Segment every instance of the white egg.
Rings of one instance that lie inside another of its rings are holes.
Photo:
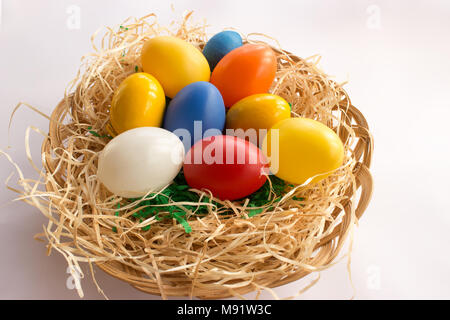
[[[182,165],[185,151],[183,144],[177,136],[171,132],[158,127],[140,127],[123,132],[111,140],[99,154],[97,177],[104,185],[108,190],[117,195],[127,198],[141,197],[147,194],[149,191],[156,192],[160,190],[170,183],[176,176],[180,170]]]

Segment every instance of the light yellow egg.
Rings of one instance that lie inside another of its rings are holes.
[[[144,44],[141,55],[141,62],[144,71],[156,77],[164,89],[165,93],[168,97],[172,98],[183,88],[191,83],[199,81],[210,81],[210,68],[208,63],[202,52],[191,44],[178,38],[169,36],[159,36],[150,39]]]
[[[325,178],[342,165],[344,157],[344,147],[342,142],[336,133],[331,129],[322,123],[315,120],[304,118],[290,118],[279,122],[272,127],[267,134],[264,140],[263,147],[263,151],[266,156],[270,158],[271,170],[276,176],[293,184],[302,184],[312,177],[311,183],[317,182]]]

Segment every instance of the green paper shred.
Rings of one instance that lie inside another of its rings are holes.
[[[265,210],[262,208],[258,208],[256,209],[250,209],[248,215],[248,217],[250,217],[254,216],[263,212]],[[253,203],[250,207],[254,207]]]
[[[157,221],[161,221],[165,219],[174,219],[183,226],[186,233],[190,233],[192,229],[186,219],[186,212],[192,212],[199,215],[208,213],[208,205],[174,205],[176,202],[211,203],[219,205],[207,197],[203,197],[201,200],[199,195],[188,190],[189,188],[182,172],[174,179],[173,183],[161,192],[157,194],[153,193],[144,198],[139,198],[129,199],[130,202],[137,202],[136,206],[142,208],[132,215],[140,221],[154,216]],[[142,228],[142,230],[146,231],[150,229],[150,225]]]
[[[138,209],[132,216],[141,222],[153,216],[158,221],[162,221],[166,219],[175,219],[184,229],[187,234],[193,231],[186,217],[187,212],[196,216],[203,216],[209,214],[211,206],[225,216],[227,216],[233,213],[223,207],[223,205],[204,195],[201,197],[199,194],[189,191],[190,188],[185,179],[182,170],[175,178],[172,184],[158,194],[152,193],[146,197],[140,198],[128,199],[129,203],[136,202],[136,209]],[[275,203],[279,202],[289,186],[285,181],[274,176],[270,176],[264,185],[258,190],[246,198],[240,199],[243,201],[248,197],[248,217],[252,217],[268,210],[273,209]],[[186,204],[181,205],[177,202],[192,202],[192,205]],[[142,228],[143,231],[151,230],[149,225]]]
[[[270,176],[266,182],[261,188],[251,195],[249,197],[250,200],[247,206],[250,208],[256,208],[254,209],[248,209],[248,217],[252,217],[265,211],[273,209],[273,206],[269,206],[268,203],[274,203],[279,202],[286,189],[287,185],[285,181],[274,176]],[[272,187],[272,194],[271,191],[270,184]]]
[[[139,70],[139,68],[136,64],[135,69],[136,74]]]
[[[112,137],[108,135],[101,135],[95,131],[91,130],[92,128],[90,125],[88,128],[88,132],[94,136],[100,138],[105,138],[112,139]]]
[[[115,227],[112,227],[112,231],[116,233],[117,233],[117,227],[113,226]],[[115,214],[115,216],[119,216],[119,211],[116,211]],[[118,209],[120,209],[120,203],[118,203],[117,208]]]
[[[174,214],[174,218],[184,227],[186,233],[188,233],[192,232],[192,229],[188,223],[183,217],[182,215],[177,213],[178,214]]]

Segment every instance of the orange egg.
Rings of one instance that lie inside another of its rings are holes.
[[[262,93],[266,93],[269,89],[275,77],[277,66],[277,61],[275,53],[269,46],[261,44],[247,44],[231,51],[221,59],[213,71],[211,78],[211,83],[215,85],[221,93],[225,103],[228,108],[241,99],[254,94]]]

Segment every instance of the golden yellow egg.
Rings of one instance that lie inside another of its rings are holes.
[[[162,123],[166,104],[164,91],[161,85],[152,75],[145,73],[135,73],[124,79],[115,92],[112,100],[110,112],[110,121],[115,134],[119,134],[123,132],[134,128],[147,126],[154,127],[160,127]]]
[[[229,110],[226,117],[226,128],[235,130],[240,129],[247,131],[248,129],[252,129],[256,130],[256,135],[258,140],[257,145],[264,137],[266,132],[274,125],[278,122],[285,119],[290,118],[290,107],[287,101],[280,96],[272,94],[265,93],[261,94],[255,94],[242,99],[235,103]],[[252,139],[251,132],[246,132],[249,134],[245,137],[249,138],[251,142],[256,143]]]

